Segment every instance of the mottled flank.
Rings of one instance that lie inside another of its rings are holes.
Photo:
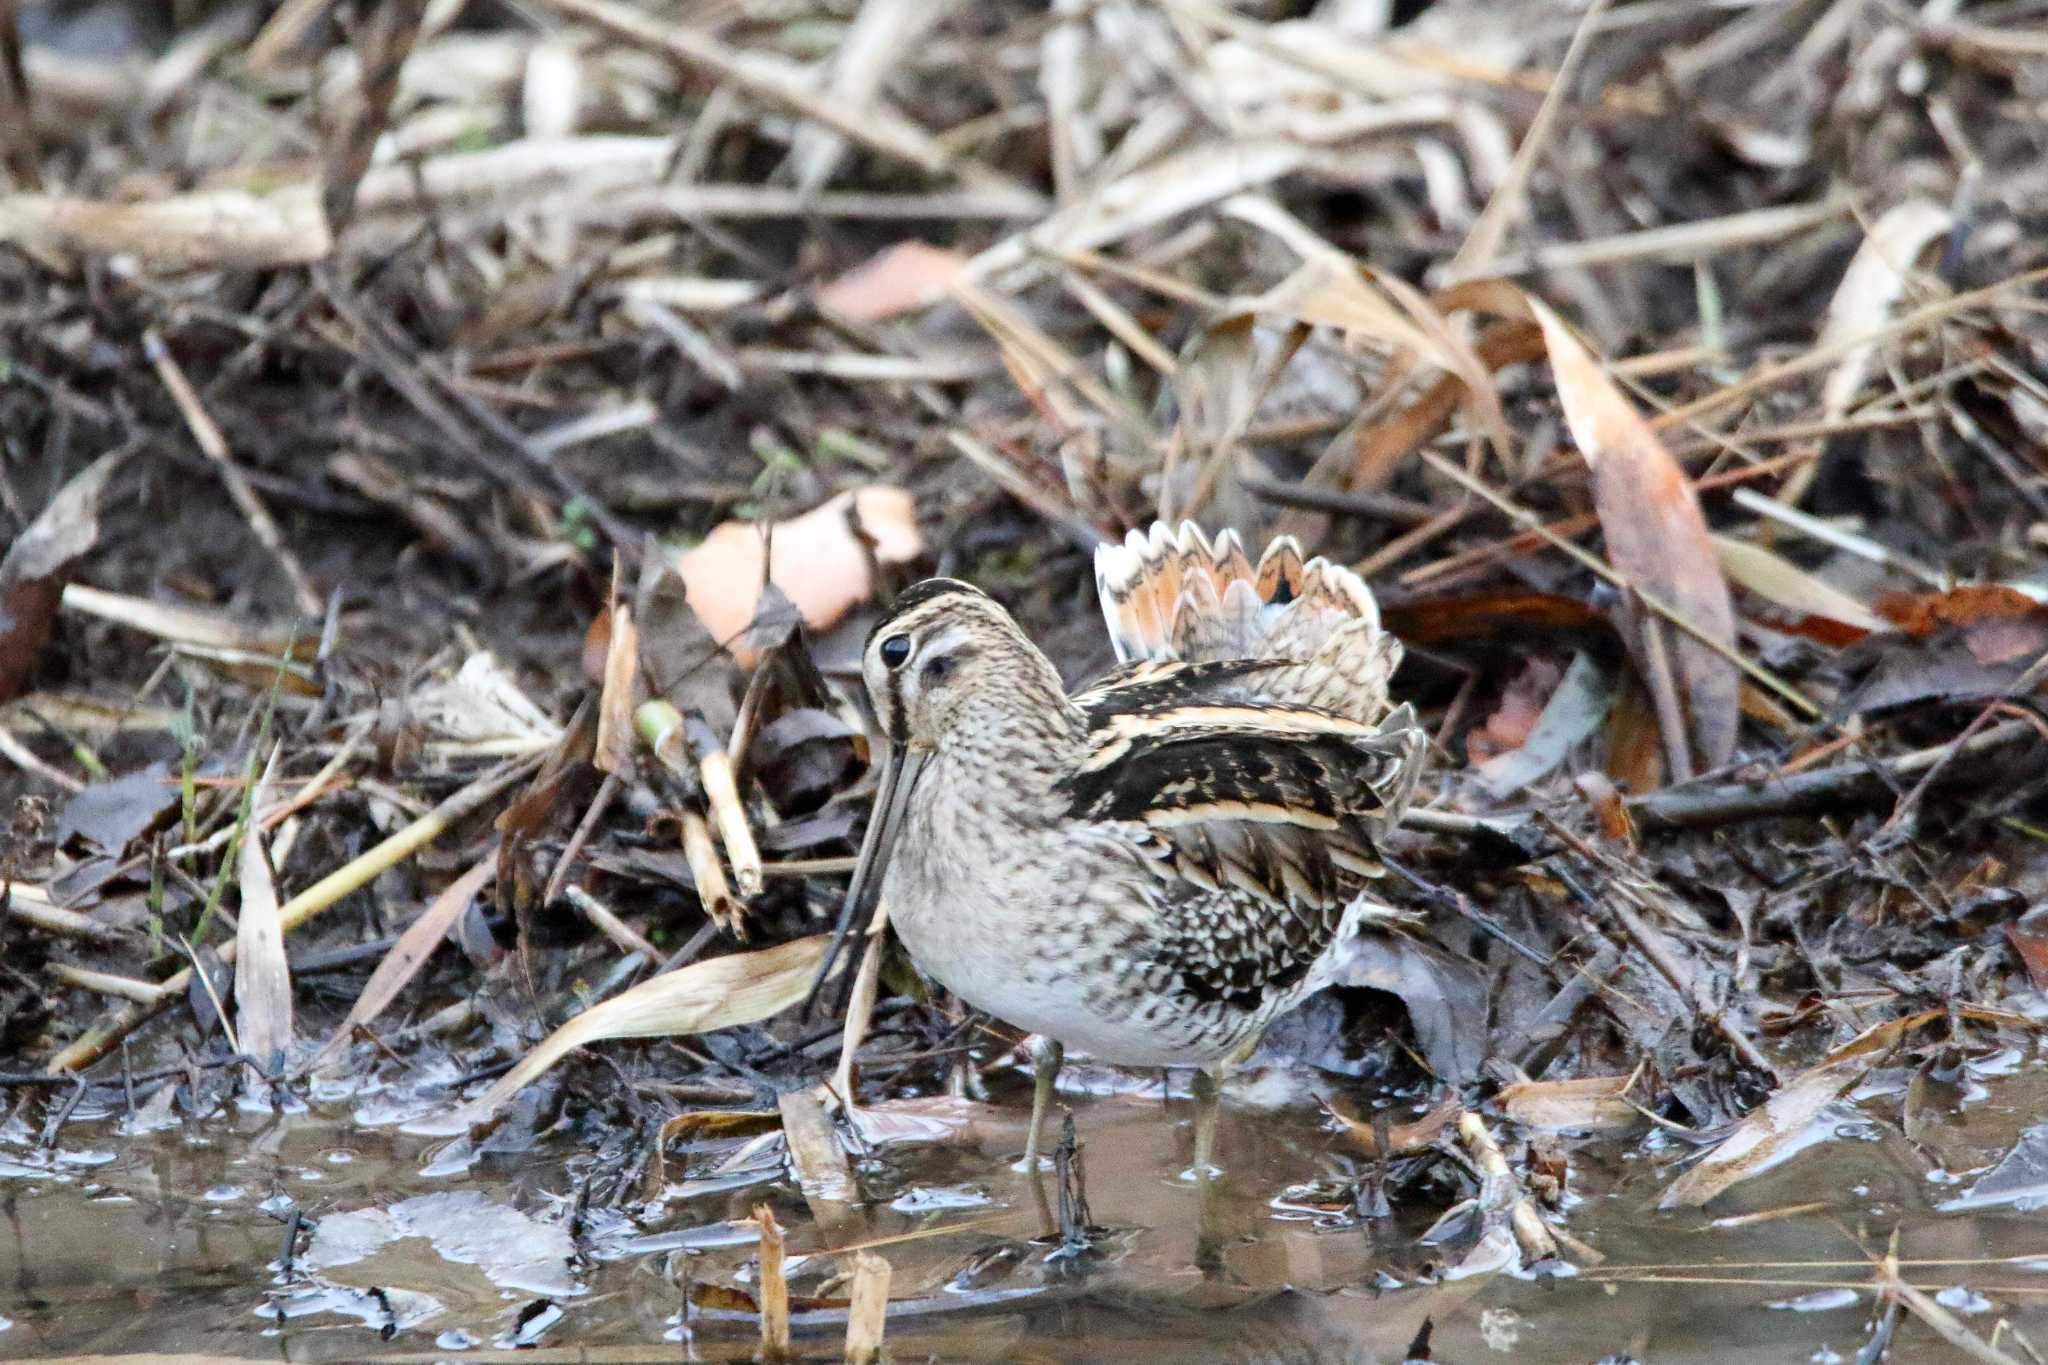
[[[1125,667],[1069,698],[1051,665],[993,600],[963,584],[937,579],[907,590],[868,641],[864,675],[896,751],[862,864],[919,967],[967,1001],[1006,1021],[1119,1064],[1209,1064],[1241,1052],[1272,1017],[1315,987],[1332,943],[1362,922],[1396,917],[1364,893],[1376,871],[1373,842],[1406,808],[1426,747],[1408,708],[1389,709],[1386,683],[1400,657],[1360,579],[1281,540],[1253,563],[1229,531],[1210,541],[1190,525],[1176,533],[1159,526],[1097,556],[1103,608]]]

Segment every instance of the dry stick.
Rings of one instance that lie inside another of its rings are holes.
[[[892,1267],[886,1259],[863,1251],[855,1253],[844,1356],[847,1365],[873,1365],[881,1359]]]
[[[1543,526],[1537,516],[1436,454],[1425,450],[1422,456],[1433,468],[1486,500],[1520,526],[1539,535],[1614,586],[1632,594],[1661,617],[1705,643],[1754,680],[1791,703],[1804,717],[1819,718],[1820,710],[1809,698],[1768,670],[1747,659],[1729,645],[1710,636],[1680,612],[1612,568],[1605,561]]]
[[[1535,1260],[1557,1258],[1559,1251],[1555,1237],[1534,1206],[1533,1202],[1509,1166],[1497,1143],[1481,1118],[1468,1110],[1459,1116],[1457,1126],[1458,1136],[1471,1152],[1485,1182],[1493,1193],[1513,1191],[1508,1210],[1511,1229],[1525,1257]]]
[[[69,986],[146,1005],[156,1006],[164,1003],[165,988],[156,983],[75,966],[70,964],[53,962],[48,964],[46,969],[50,977]]]
[[[754,1219],[760,1229],[759,1262],[759,1306],[762,1344],[761,1358],[771,1362],[786,1360],[791,1354],[788,1287],[785,1273],[783,1233],[770,1207],[766,1203],[755,1206]]]
[[[278,561],[292,587],[298,609],[304,616],[319,617],[325,606],[293,553],[287,548],[277,525],[232,458],[224,436],[201,403],[199,397],[154,326],[143,333],[144,350],[204,455],[215,464],[229,492],[261,544]]]
[[[1673,783],[1683,784],[1696,776],[1692,761],[1691,743],[1679,698],[1665,626],[1632,605],[1628,612],[1643,640],[1644,679],[1650,692]]]
[[[878,990],[879,974],[886,943],[887,902],[880,902],[877,907],[867,946],[864,952],[848,1002],[842,1030],[840,1057],[832,1085],[843,1107],[850,1111],[854,1106],[856,1057],[870,1024]]]
[[[1650,421],[1654,431],[1683,424],[1732,404],[1782,381],[1823,367],[1862,347],[1884,344],[1990,300],[2002,293],[2048,279],[2047,266],[1919,308],[1874,331],[1818,348],[1759,372],[1735,384],[1668,411]]]
[[[802,877],[844,875],[852,873],[858,863],[858,858],[851,855],[800,859],[785,859],[763,863],[763,877]]]
[[[1595,0],[1584,9],[1576,30],[1515,157],[1450,264],[1447,275],[1454,280],[1482,271],[1497,255],[1511,216],[1521,205],[1525,187],[1539,154],[1547,143],[1568,82],[1575,75],[1599,21],[1612,0]]]
[[[0,725],[0,757],[4,757],[25,771],[33,774],[57,787],[74,795],[84,790],[86,783],[46,763],[18,739],[4,725]]]
[[[564,888],[562,894],[599,932],[625,952],[642,954],[650,965],[660,962],[662,954],[654,945],[627,924],[599,900],[581,887],[572,885]]]
[[[1998,698],[1984,706],[1965,728],[1927,769],[1918,782],[1899,802],[1880,830],[1880,834],[1895,830],[1903,824],[1922,798],[1936,777],[1968,740],[1985,726],[1999,704],[2029,695],[2048,673],[2048,653],[2044,653]]]
[[[760,892],[762,885],[762,860],[737,789],[731,758],[713,736],[707,736],[705,742],[697,744],[698,736],[692,732],[691,739],[699,751],[699,778],[742,899],[749,899]]]
[[[823,1226],[842,1222],[850,1205],[859,1198],[859,1190],[837,1131],[814,1089],[784,1091],[777,1099],[793,1173],[815,1219]]]
[[[540,764],[537,756],[510,761],[495,768],[440,803],[428,813],[290,899],[279,908],[280,928],[287,933],[434,841],[450,827],[528,776]],[[45,1069],[52,1074],[75,1071],[94,1063],[163,1008],[136,1004],[101,1019],[89,1031],[52,1058]],[[161,983],[168,1001],[181,998],[193,979],[189,966]],[[233,962],[236,946],[229,942],[219,949],[222,962]]]
[[[1695,828],[1790,813],[1867,788],[1890,792],[1885,776],[1896,779],[1924,773],[1954,757],[1965,758],[1986,754],[2038,733],[2028,721],[2013,720],[1992,727],[1960,744],[1949,742],[1905,754],[1882,764],[1846,764],[1751,782],[1732,782],[1688,789],[1668,789],[1633,798],[1628,803],[1629,814],[1650,828]]]
[[[707,822],[699,813],[686,809],[679,813],[683,850],[703,910],[719,928],[740,937],[743,908],[733,896],[718,857]]]
[[[0,890],[0,912],[49,935],[102,946],[113,946],[122,942],[122,935],[108,926],[81,914],[48,904],[34,888],[10,885]],[[38,901],[25,900],[25,896],[32,893],[38,895]]]
[[[541,898],[541,906],[551,905],[562,893],[567,878],[600,819],[622,786],[617,773],[607,773],[601,785],[552,870]]]
[[[331,233],[338,234],[353,215],[358,187],[370,164],[376,143],[384,130],[398,85],[399,73],[418,36],[428,0],[385,0],[369,10],[361,36],[361,69],[356,106],[337,133],[322,173],[321,202]]]

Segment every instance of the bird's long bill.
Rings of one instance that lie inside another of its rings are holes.
[[[889,861],[893,853],[915,785],[929,754],[890,743],[863,843],[832,938],[805,1006],[807,1013],[815,1004],[849,938],[864,938],[875,914]],[[851,994],[856,973],[847,971],[839,988],[838,1008],[842,1011]]]

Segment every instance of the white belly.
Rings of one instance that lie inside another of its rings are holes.
[[[1103,980],[1077,966],[1100,956],[1083,946],[1085,919],[1115,914],[1087,893],[1109,900],[1116,893],[1109,887],[1074,888],[1051,902],[991,894],[1014,883],[995,867],[941,879],[942,894],[890,903],[891,923],[919,970],[969,1004],[1012,1026],[1057,1040],[1066,1048],[1108,1064],[1134,1066],[1204,1065],[1224,1055],[1230,1048],[1200,1038],[1180,1018],[1176,1002],[1155,997],[1104,996]]]

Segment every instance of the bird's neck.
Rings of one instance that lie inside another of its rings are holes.
[[[1034,651],[1004,661],[1007,666],[990,672],[985,684],[959,704],[941,747],[963,772],[976,772],[1022,796],[1047,793],[1085,745],[1086,718],[1068,699],[1060,678],[1050,663]]]

